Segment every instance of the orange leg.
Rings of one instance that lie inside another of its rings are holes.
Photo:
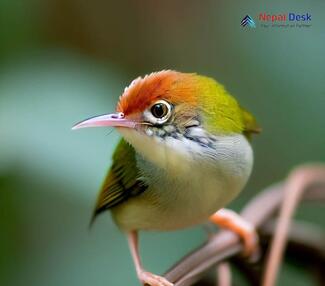
[[[236,233],[243,239],[244,245],[244,255],[249,256],[253,255],[258,249],[258,237],[255,229],[250,223],[246,221],[239,215],[235,212],[227,209],[221,209],[210,217],[210,221],[211,221],[219,226],[230,230]]]
[[[169,282],[163,277],[145,271],[142,267],[138,249],[138,236],[137,231],[133,231],[129,233],[128,234],[128,240],[130,249],[135,266],[137,275],[139,280],[144,284],[142,285],[159,286],[173,286],[174,284]]]

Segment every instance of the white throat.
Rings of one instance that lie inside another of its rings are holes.
[[[242,134],[212,136],[216,139],[213,144],[213,148],[206,147],[185,137],[177,138],[167,136],[163,139],[156,136],[149,136],[132,129],[124,128],[119,128],[119,131],[123,136],[135,149],[141,155],[156,166],[164,170],[171,175],[175,175],[188,174],[192,169],[193,164],[203,164],[208,166],[220,168],[231,173],[235,176],[249,176],[253,162],[253,152],[250,144]]]

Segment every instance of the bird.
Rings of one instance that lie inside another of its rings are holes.
[[[243,240],[245,255],[251,255],[257,249],[258,237],[253,226],[232,210],[224,208],[242,191],[250,176],[253,165],[252,134],[262,131],[253,115],[241,106],[235,98],[218,82],[212,78],[194,73],[186,73],[173,70],[161,70],[135,79],[124,90],[119,98],[115,112],[89,118],[76,124],[73,129],[92,127],[114,127],[122,136],[113,155],[112,165],[101,188],[94,211],[93,220],[101,213],[110,210],[113,219],[121,231],[127,235],[130,250],[138,278],[143,285],[160,286],[170,286],[174,284],[163,277],[147,271],[142,265],[138,248],[138,231],[167,231],[183,229],[209,221],[237,233]]]

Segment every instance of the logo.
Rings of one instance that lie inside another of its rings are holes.
[[[241,21],[241,26],[246,27],[246,26],[250,28],[255,28],[256,26],[254,21],[252,17],[248,15],[246,15]]]
[[[299,22],[310,22],[311,20],[311,14],[307,13],[301,14],[294,13],[290,13],[274,14],[260,13],[258,19],[259,17],[259,21],[268,22],[285,22],[290,21],[290,22],[294,21]]]
[[[261,12],[256,15],[255,20],[249,15],[246,15],[241,21],[241,27],[256,28],[256,24],[261,28],[308,28],[312,26],[312,14],[310,13],[283,12],[272,14],[265,12]]]

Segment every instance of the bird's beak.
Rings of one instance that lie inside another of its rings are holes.
[[[107,114],[93,117],[85,120],[78,123],[72,127],[72,130],[83,128],[92,127],[100,127],[105,126],[118,127],[135,128],[136,124],[136,122],[130,119],[125,118],[123,113],[116,113],[112,114]]]

